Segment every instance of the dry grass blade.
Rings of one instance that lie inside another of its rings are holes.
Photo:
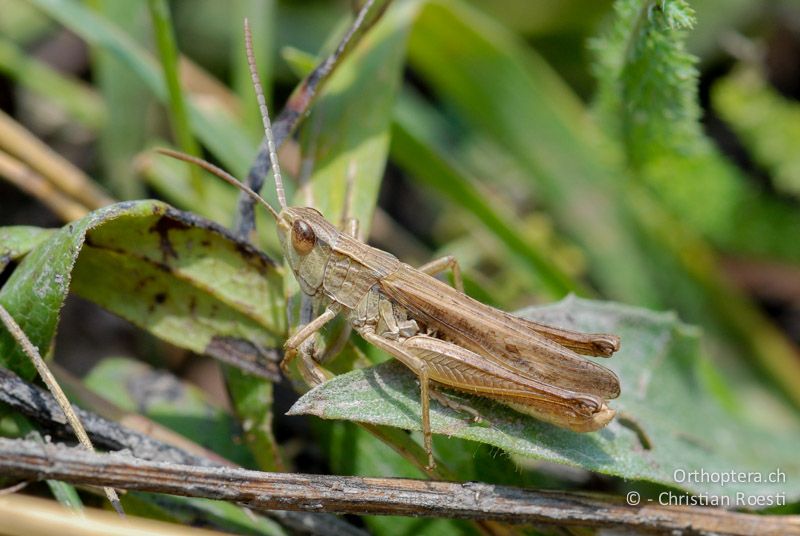
[[[66,195],[34,170],[23,163],[0,150],[0,175],[23,191],[34,197],[49,208],[63,220],[68,222],[79,219],[88,213],[89,209],[85,206]]]
[[[87,176],[80,170],[48,147],[40,140],[5,113],[0,110],[0,149],[4,150],[27,164],[41,175],[56,188],[68,196],[91,209],[95,209],[113,203],[113,199],[108,196]]]
[[[38,350],[31,342],[11,315],[4,307],[0,304],[0,319],[12,336],[23,349],[34,365],[39,374],[65,414],[67,419],[79,441],[86,450],[93,452],[94,448],[91,441],[63,391],[43,360]],[[116,492],[112,487],[104,487],[104,491],[115,510],[123,517],[124,512]]]
[[[0,519],[3,519],[3,534],[9,536],[26,536],[32,534],[80,534],[86,536],[97,536],[111,534],[119,536],[130,536],[146,534],[158,534],[164,536],[210,536],[224,534],[219,532],[136,517],[127,517],[125,523],[119,523],[119,519],[111,513],[94,508],[85,508],[80,517],[48,500],[28,496],[12,494],[0,497]]]

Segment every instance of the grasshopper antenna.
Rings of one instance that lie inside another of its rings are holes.
[[[215,175],[224,181],[232,185],[248,195],[267,209],[277,222],[279,220],[279,215],[271,205],[252,189],[242,183],[230,174],[218,167],[202,159],[183,153],[169,149],[163,148],[157,148],[156,151],[167,156],[196,165]]]
[[[265,98],[263,92],[258,73],[253,50],[252,37],[249,25],[248,19],[244,18],[244,24],[245,42],[248,65],[252,81],[256,95],[264,129],[273,173],[278,200],[282,209],[287,207],[284,189],[272,130]]]

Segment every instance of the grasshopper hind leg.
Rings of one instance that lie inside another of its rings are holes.
[[[424,448],[428,458],[426,469],[430,470],[436,467],[432,446],[432,434],[430,424],[430,382],[428,378],[428,369],[426,363],[413,355],[403,348],[401,344],[395,341],[389,340],[376,334],[373,329],[367,328],[358,329],[361,336],[368,342],[392,355],[410,369],[419,378],[422,413],[422,427]]]
[[[452,398],[448,393],[441,389],[440,385],[432,381],[430,388],[430,397],[441,405],[460,413],[468,415],[467,421],[473,423],[489,423],[488,419],[483,416],[475,409]]]
[[[451,255],[448,255],[429,262],[418,268],[418,270],[432,276],[436,275],[450,269],[453,276],[453,285],[456,290],[463,294],[464,290],[463,282],[460,265],[455,257]]]

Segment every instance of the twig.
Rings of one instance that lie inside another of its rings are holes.
[[[612,527],[654,532],[716,532],[728,534],[800,535],[800,516],[763,516],[730,512],[706,507],[630,506],[613,497],[576,493],[539,491],[477,483],[436,482],[408,479],[347,477],[259,472],[239,469],[194,467],[138,460],[119,453],[99,454],[60,445],[42,445],[32,441],[0,438],[0,472],[5,475],[30,480],[57,479],[76,484],[102,485],[152,492],[233,501],[259,510],[273,509],[360,514],[487,519],[546,525]]]
[[[286,139],[296,128],[308,112],[321,88],[347,55],[359,42],[366,33],[381,17],[391,0],[368,0],[358,12],[352,24],[334,52],[323,61],[307,76],[297,86],[287,101],[286,105],[274,122],[273,134],[276,148],[280,147]],[[259,192],[271,166],[267,144],[263,142],[248,174],[246,184],[252,189]],[[236,228],[237,235],[246,239],[255,227],[253,200],[246,195],[240,195],[238,209],[239,218]]]
[[[203,448],[205,457],[137,432],[91,412],[73,406],[91,439],[97,446],[113,450],[127,450],[137,458],[176,464],[207,467],[234,466],[231,462]],[[58,437],[65,437],[65,424],[64,414],[50,393],[30,384],[6,369],[0,368],[0,401],[38,423],[42,428]],[[344,521],[327,514],[296,512],[270,511],[265,513],[300,534],[324,534],[328,536],[362,536],[363,532]],[[146,420],[141,415],[134,415],[139,419]]]
[[[85,449],[91,452],[94,448],[91,441],[63,391],[43,360],[37,348],[32,343],[8,311],[0,304],[0,319],[15,340],[20,345],[35,367],[42,379],[64,413],[78,440]],[[124,512],[116,492],[112,487],[104,487],[104,491],[108,499],[119,515],[124,516]]]
[[[91,440],[99,447],[111,450],[128,450],[137,458],[150,460],[201,466],[222,466],[227,461],[218,457],[211,459],[191,453],[132,430],[93,413],[73,406],[73,410],[84,427]],[[26,382],[8,370],[0,368],[0,401],[39,424],[43,430],[57,437],[64,438],[70,431],[65,425],[64,413],[51,394]]]

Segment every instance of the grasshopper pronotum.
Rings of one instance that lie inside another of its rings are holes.
[[[304,293],[327,304],[324,312],[295,332],[284,344],[285,353],[281,365],[285,373],[305,341],[340,313],[365,340],[392,355],[416,374],[420,382],[424,444],[430,468],[434,466],[429,415],[431,390],[441,386],[496,400],[522,413],[577,432],[595,431],[606,425],[616,413],[605,402],[620,395],[619,380],[613,372],[576,354],[610,357],[620,346],[616,335],[578,333],[525,320],[476,301],[463,293],[459,266],[453,257],[445,257],[415,269],[388,253],[369,246],[331,224],[315,208],[287,206],[268,113],[254,61],[250,31],[245,20],[245,36],[248,61],[262,117],[280,208],[279,213],[256,193],[224,171],[204,161],[166,149],[160,152],[201,166],[255,198],[273,216],[285,258]],[[307,355],[300,370],[309,383],[320,383],[326,379]],[[454,275],[454,288],[432,276],[449,268]]]

